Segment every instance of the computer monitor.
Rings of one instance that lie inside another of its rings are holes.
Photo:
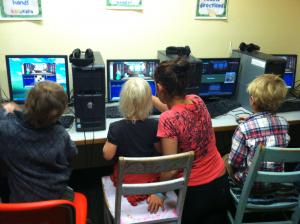
[[[148,82],[150,86],[152,91],[152,95],[156,95],[156,89],[153,76],[156,68],[159,63],[159,59],[116,59],[112,60],[107,60],[107,86],[108,102],[118,102],[120,98],[120,93],[123,85],[129,78],[134,77],[140,77],[144,79]]]
[[[285,74],[284,72],[283,77],[283,78],[285,82],[287,87],[289,88],[293,88],[295,83],[296,73],[297,59],[297,55],[293,54],[274,54],[272,55],[280,57],[286,60]]]
[[[199,95],[203,98],[208,98],[206,99],[212,98],[212,99],[216,97],[227,98],[233,97],[235,93],[238,74],[239,72],[240,58],[201,58],[203,66],[202,71],[200,83],[200,90]]]
[[[32,87],[38,82],[46,80],[52,81],[58,83],[62,85],[69,98],[69,87],[68,68],[68,64],[67,55],[6,55],[7,74],[9,91],[11,100],[17,103],[22,103],[26,100],[27,94]]]

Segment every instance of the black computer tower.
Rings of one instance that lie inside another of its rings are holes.
[[[185,56],[187,60],[190,64],[191,65],[189,70],[188,73],[188,85],[186,89],[186,94],[194,94],[198,95],[199,93],[200,88],[200,84],[202,69],[202,61],[199,59],[198,59],[191,55],[187,56]],[[166,51],[164,50],[159,50],[157,56],[161,63],[163,61],[168,61],[176,59],[179,56],[176,54],[166,54]]]
[[[284,59],[260,52],[257,51],[251,52],[236,50],[232,50],[232,57],[236,58],[240,58],[240,70],[235,97],[238,102],[246,109],[250,111],[252,110],[249,101],[249,95],[247,92],[247,88],[248,84],[258,76],[262,75],[267,73],[276,74],[283,76],[285,70],[286,62]]]
[[[73,65],[72,67],[74,100],[75,117],[76,131],[91,131],[104,130],[106,129],[105,108],[105,66],[102,58],[100,52],[94,52],[95,60],[93,64],[86,66],[82,67]]]

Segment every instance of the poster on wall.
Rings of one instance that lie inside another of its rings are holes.
[[[106,0],[106,7],[109,9],[120,9],[137,10],[142,10],[143,8],[143,0]]]
[[[196,19],[227,19],[227,10],[228,0],[197,0],[196,13]]]
[[[0,0],[0,20],[41,20],[42,18],[42,13],[41,0]]]

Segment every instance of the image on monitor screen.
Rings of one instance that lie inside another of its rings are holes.
[[[203,66],[200,84],[200,90],[199,95],[204,98],[217,97],[231,97],[235,94],[237,79],[239,71],[240,59],[238,58],[201,58]]]
[[[32,87],[38,82],[46,80],[52,81],[57,83],[61,85],[69,97],[69,89],[68,66],[68,61],[66,55],[6,55],[7,76],[10,95],[10,99],[15,102],[19,103],[23,103],[26,99],[27,94]]]
[[[156,90],[154,81],[153,77],[155,70],[159,63],[159,59],[115,59],[113,60],[107,60],[107,86],[108,102],[118,102],[122,86],[129,78],[134,77],[139,77],[144,79],[148,82],[150,86],[152,91],[152,95],[156,95]]]
[[[284,80],[287,87],[289,88],[293,88],[295,83],[297,63],[297,55],[295,54],[274,54],[272,55],[280,57],[286,60],[286,65],[285,72],[283,75],[283,80]]]

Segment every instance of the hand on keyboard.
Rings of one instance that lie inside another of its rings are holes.
[[[219,99],[214,101],[206,103],[207,108],[212,118],[222,115],[226,114],[227,113],[232,110],[233,110],[241,106],[237,101],[229,99]]]

